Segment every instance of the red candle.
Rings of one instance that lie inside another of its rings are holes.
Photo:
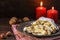
[[[54,9],[54,7],[51,8],[53,9],[48,10],[47,13],[47,17],[53,19],[57,24],[58,20],[58,11]]]
[[[43,2],[41,2],[40,5],[40,7],[37,7],[36,10],[36,19],[37,19],[42,16],[46,17],[47,13],[46,15],[46,9],[47,8],[43,7]]]

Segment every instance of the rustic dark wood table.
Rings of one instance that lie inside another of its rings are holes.
[[[3,18],[1,19],[0,20],[0,34],[3,33],[10,31],[12,32],[11,28],[10,28],[8,23],[9,19],[7,18]],[[1,40],[16,40],[14,36],[14,35],[10,37],[9,37],[6,39],[0,39]],[[60,20],[59,23],[60,25]],[[43,39],[43,38],[39,38],[42,39]],[[47,39],[49,39],[48,37]],[[59,37],[60,39],[60,36]],[[50,38],[51,38],[51,37],[50,36]],[[46,38],[44,38],[44,39],[45,39]]]
[[[5,32],[11,31],[12,32],[11,28],[10,28],[8,23],[9,19],[10,18],[1,18],[0,21],[0,34],[3,33],[7,33]],[[1,40],[15,40],[14,34],[13,36],[9,37],[5,39],[0,39]]]

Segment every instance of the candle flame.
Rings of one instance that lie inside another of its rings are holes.
[[[52,10],[54,10],[54,6],[53,5]]]
[[[43,2],[41,0],[40,5],[41,6],[43,6]]]

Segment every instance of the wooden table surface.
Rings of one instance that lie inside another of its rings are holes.
[[[7,18],[3,18],[1,19],[0,20],[0,34],[3,33],[7,33],[5,32],[11,31],[12,32],[11,28],[10,28],[8,23],[9,19]],[[0,39],[1,40],[15,40],[15,37],[14,36],[10,36],[12,37],[8,37],[7,39]]]
[[[0,20],[0,34],[3,33],[10,31],[12,31],[11,28],[10,28],[8,23],[9,19],[7,18],[3,18],[1,19]],[[7,39],[0,39],[1,40],[16,40],[14,36],[10,36],[12,37],[8,37]],[[60,20],[59,23],[60,25]]]

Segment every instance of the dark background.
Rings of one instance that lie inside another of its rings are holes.
[[[46,10],[51,9],[52,6],[55,6],[55,10],[56,8],[59,12],[59,19],[60,17],[60,0],[0,0],[0,18],[9,18],[15,16],[21,18],[25,17],[26,16],[30,17],[31,18],[35,18],[35,14],[36,14],[35,8],[39,6],[39,2],[43,1],[44,2],[44,6],[48,9]]]

